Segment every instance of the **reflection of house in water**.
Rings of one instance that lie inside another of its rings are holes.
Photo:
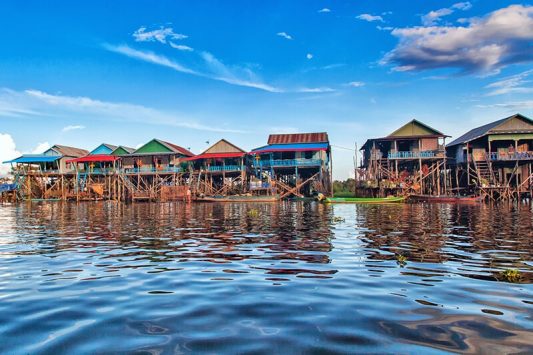
[[[519,113],[506,118],[472,129],[446,146],[447,154],[453,169],[453,177],[452,182],[454,187],[460,190],[474,191],[479,190],[482,194],[494,198],[508,198],[512,195],[518,196],[533,192],[533,121]]]
[[[384,138],[368,139],[362,147],[364,175],[359,177],[359,188],[363,195],[383,196],[408,192],[439,195],[446,192],[446,172],[445,140],[447,136],[439,131],[416,120],[412,120]]]

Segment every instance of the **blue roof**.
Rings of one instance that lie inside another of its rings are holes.
[[[276,144],[268,145],[258,148],[252,150],[252,152],[257,153],[263,152],[286,151],[310,151],[323,150],[327,150],[329,146],[329,143],[298,143],[294,144]]]
[[[40,163],[53,162],[61,158],[63,156],[53,156],[40,154],[38,155],[33,155],[27,154],[29,155],[22,155],[21,157],[14,159],[10,161],[6,161],[3,163]]]

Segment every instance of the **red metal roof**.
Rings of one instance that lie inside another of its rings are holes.
[[[89,155],[82,157],[74,159],[68,160],[65,162],[70,163],[76,163],[95,162],[113,162],[121,158],[118,156],[108,155],[102,154],[98,154],[96,155]]]
[[[271,134],[268,140],[268,144],[281,144],[304,143],[320,143],[329,142],[328,136],[326,132],[320,132],[316,133],[307,133],[285,134]]]
[[[175,150],[175,151],[187,156],[191,157],[195,155],[194,154],[188,150],[184,148],[169,142],[164,141],[160,141],[166,144]]]
[[[189,158],[185,159],[190,161],[192,160],[207,159],[211,159],[232,158],[237,158],[242,157],[247,153],[241,152],[233,152],[229,153],[205,153]]]

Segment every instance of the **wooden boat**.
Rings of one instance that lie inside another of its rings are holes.
[[[426,195],[421,195],[413,194],[408,197],[408,201],[421,202],[444,203],[475,203],[482,202],[483,198],[479,196],[452,196],[442,195],[438,196]]]
[[[274,202],[279,201],[279,195],[272,195],[268,196],[266,195],[264,196],[212,196],[198,197],[193,199],[194,201],[199,202]]]
[[[401,196],[399,197],[374,198],[353,197],[341,198],[327,198],[323,201],[326,203],[364,203],[368,204],[379,203],[393,203],[404,202],[407,197]]]

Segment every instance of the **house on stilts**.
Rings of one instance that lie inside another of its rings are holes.
[[[246,151],[233,144],[225,139],[221,139],[200,154],[186,159],[190,164],[190,188],[193,195],[198,196],[221,196],[242,194],[246,192],[247,171],[246,166]]]
[[[14,182],[18,187],[19,198],[27,200],[36,199],[44,199],[63,198],[73,186],[71,179],[75,174],[74,168],[67,162],[71,159],[79,158],[88,154],[87,150],[56,144],[45,151],[41,154],[25,154],[15,159],[5,162],[11,164],[14,177]]]
[[[533,188],[533,120],[519,113],[473,129],[464,134],[447,145],[446,149],[448,158],[452,169],[452,180],[453,188],[466,194],[478,194],[493,200],[519,199],[525,196],[531,197]]]
[[[364,196],[384,197],[390,195],[398,195],[410,193],[429,195],[440,195],[446,193],[448,184],[445,148],[445,141],[448,136],[437,130],[417,120],[414,119],[385,137],[380,138],[368,139],[361,148],[363,154],[362,169],[358,170],[356,195]]]
[[[249,165],[251,172],[249,187],[250,191],[277,195],[281,198],[292,197],[310,197],[319,193],[328,196],[332,196],[332,169],[331,148],[327,133],[322,132],[318,133],[274,134],[269,136],[267,145],[254,149],[249,154]]]
[[[134,200],[153,200],[160,199],[164,200],[180,198],[186,193],[184,186],[186,187],[187,183],[185,179],[188,174],[186,158],[192,158],[194,154],[181,146],[158,139],[153,139],[148,142],[137,149],[132,153],[121,156],[122,172],[120,176],[123,181],[122,186],[126,187],[123,193],[127,199]]]

